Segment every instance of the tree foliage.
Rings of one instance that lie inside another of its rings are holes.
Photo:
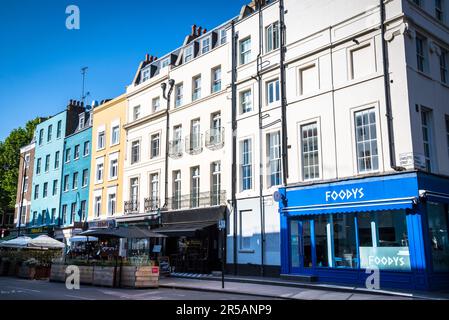
[[[24,129],[21,127],[14,129],[4,141],[0,142],[0,213],[4,213],[9,211],[13,211],[15,206],[17,190],[20,158],[20,148],[21,148],[27,145],[32,141],[36,126],[42,121],[41,117],[27,122]]]

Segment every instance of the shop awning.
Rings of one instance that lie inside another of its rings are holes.
[[[151,231],[147,229],[135,227],[120,227],[118,228],[92,229],[78,234],[80,236],[90,236],[106,238],[130,238],[128,239],[137,238],[158,238],[165,237],[164,235]]]
[[[208,227],[212,226],[217,225],[217,221],[196,221],[198,222],[179,223],[167,224],[157,229],[152,230],[157,233],[172,237],[185,236],[193,236],[197,231],[202,230]]]
[[[298,215],[309,215],[330,214],[347,213],[362,212],[379,211],[413,209],[413,202],[415,198],[411,197],[412,198],[394,199],[385,199],[374,201],[364,201],[344,203],[325,204],[317,205],[301,206],[287,207],[282,209],[283,213]]]

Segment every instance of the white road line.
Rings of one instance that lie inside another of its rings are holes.
[[[87,298],[78,296],[70,295],[65,295],[66,297],[79,299],[84,300],[94,300],[96,299]]]

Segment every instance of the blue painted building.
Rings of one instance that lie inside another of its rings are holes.
[[[406,172],[406,173],[351,179],[343,181],[326,183],[318,183],[311,186],[291,186],[279,189],[282,196],[280,203],[281,233],[281,274],[290,277],[308,276],[322,282],[339,283],[365,287],[368,276],[379,270],[380,288],[391,287],[430,290],[449,288],[449,235],[448,231],[449,193],[449,179],[421,172]]]
[[[35,134],[36,138],[36,143],[34,163],[34,174],[33,178],[30,222],[28,223],[29,233],[45,233],[53,235],[56,227],[60,224],[60,215],[61,179],[63,163],[64,142],[66,137],[74,132],[78,123],[78,114],[84,110],[79,102],[71,100],[69,104],[65,110],[51,117],[47,120],[37,125]]]
[[[65,138],[63,157],[63,166],[61,184],[61,197],[60,206],[61,228],[57,233],[56,237],[64,239],[66,241],[70,239],[73,235],[82,230],[82,222],[86,222],[87,218],[89,199],[89,184],[90,176],[91,154],[92,124],[90,111],[83,111],[78,116],[78,125],[74,133]]]

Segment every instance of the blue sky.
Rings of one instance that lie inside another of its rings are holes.
[[[242,5],[250,2],[250,0],[209,1],[205,0],[185,1],[123,0],[1,0],[0,5],[0,105],[2,124],[0,128],[0,140],[4,140],[11,130],[25,124],[27,120],[40,116],[51,116],[63,110],[69,99],[81,99],[81,79],[80,67],[89,66],[86,82],[86,88],[91,94],[88,101],[112,98],[121,94],[132,80],[140,61],[144,59],[146,53],[160,57],[164,54],[180,46],[194,24],[210,29],[237,15]],[[65,12],[67,5],[76,4],[80,9],[80,30],[69,30],[64,26],[67,16]]]

